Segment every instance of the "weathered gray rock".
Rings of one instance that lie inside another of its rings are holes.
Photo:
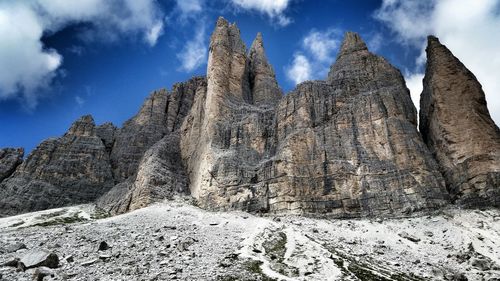
[[[100,138],[96,136],[95,124],[91,116],[87,115],[77,120],[63,137],[50,139],[41,143],[16,170],[9,178],[0,183],[0,190],[2,194],[0,201],[0,216],[17,214],[23,212],[52,208],[72,204],[91,202],[109,190],[114,183],[108,154]]]
[[[34,250],[27,253],[21,258],[19,262],[24,269],[39,267],[57,268],[59,265],[59,259],[57,255],[53,253],[43,250]]]
[[[190,179],[190,189],[200,206],[211,209],[239,209],[268,212],[326,213],[338,216],[397,215],[422,210],[434,209],[445,204],[447,197],[442,176],[437,169],[437,164],[427,149],[416,129],[416,113],[402,75],[384,59],[371,54],[357,34],[347,33],[336,63],[332,67],[327,82],[317,81],[303,83],[273,106],[274,97],[272,93],[265,104],[253,103],[252,94],[246,99],[246,85],[251,83],[256,68],[244,69],[248,64],[243,56],[243,44],[236,39],[237,28],[220,19],[212,36],[207,74],[207,95],[196,96],[195,104],[181,131],[181,147],[183,159]],[[255,54],[256,45],[259,53],[264,54],[259,36],[250,54]],[[265,81],[274,79],[271,71]],[[260,55],[259,60],[265,60],[265,55]]]
[[[180,157],[179,136],[180,127],[192,106],[195,95],[200,87],[205,90],[206,79],[202,77],[196,77],[184,83],[175,84],[171,92],[165,91],[155,92],[148,98],[137,116],[126,122],[123,128],[119,129],[112,151],[112,164],[115,168],[115,178],[118,184],[106,194],[99,199],[97,203],[100,208],[114,214],[137,209],[148,205],[154,202],[172,197],[177,194],[189,194],[187,179]]]
[[[253,43],[248,54],[249,72],[249,79],[252,99],[252,103],[257,105],[270,103],[274,106],[282,97],[282,92],[277,83],[273,69],[268,60],[265,53],[262,35],[259,31]]]
[[[482,87],[475,77],[437,38],[430,36],[428,40],[427,53],[427,65],[420,105],[420,130],[426,143],[440,164],[441,170],[446,180],[447,187],[454,201],[464,206],[471,207],[500,206],[500,131],[490,116]]]
[[[45,277],[53,277],[56,275],[55,271],[50,268],[43,266],[45,267],[41,267],[37,268],[33,274],[33,279],[37,281],[43,281]]]
[[[137,115],[125,123],[122,128],[118,129],[115,133],[114,145],[111,154],[111,161],[114,173],[114,177],[117,182],[121,182],[136,175],[139,163],[147,150],[169,133],[179,129],[182,123],[183,119],[187,114],[191,107],[196,89],[199,84],[204,82],[204,78],[200,77],[195,77],[187,82],[174,85],[171,93],[164,89],[158,91],[154,91],[145,102]]]
[[[5,178],[9,177],[22,162],[24,154],[24,149],[20,148],[4,148],[0,150],[0,182],[2,182]]]
[[[24,243],[18,242],[16,243],[8,244],[0,246],[0,253],[12,253],[22,249],[26,249],[26,245]]]

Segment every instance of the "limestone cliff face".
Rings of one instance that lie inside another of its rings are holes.
[[[97,201],[99,207],[114,214],[121,213],[140,208],[162,199],[171,198],[176,194],[189,195],[188,182],[180,156],[180,146],[179,130],[186,116],[191,109],[195,96],[201,88],[204,92],[206,88],[206,80],[202,77],[196,77],[184,83],[175,84],[171,91],[164,90],[155,92],[147,99],[138,114],[133,118],[125,123],[123,127],[115,133],[111,153],[111,160],[114,170],[116,185],[106,194]],[[102,129],[102,137],[112,135],[109,129]],[[108,143],[112,141],[104,141]]]
[[[0,203],[0,215],[10,215],[22,212],[46,209],[71,204],[91,202],[109,190],[113,185],[113,178],[108,154],[101,140],[96,134],[95,124],[91,116],[85,116],[75,122],[64,136],[60,138],[49,139],[41,143],[14,172],[11,176],[3,181],[0,185],[1,194]]]
[[[471,207],[495,205],[500,207],[500,133],[499,129],[492,120],[488,111],[484,93],[480,84],[472,73],[436,38],[431,36],[428,40],[427,53],[427,67],[424,80],[424,87],[421,97],[420,130],[427,144],[439,163],[450,193],[453,200],[462,205]]]
[[[271,140],[275,105],[281,97],[281,91],[278,86],[272,69],[267,61],[263,48],[262,37],[258,35],[249,54],[240,38],[239,31],[235,24],[230,24],[225,20],[220,18],[212,35],[207,70],[207,87],[205,93],[201,92],[197,95],[195,103],[181,130],[181,153],[189,176],[191,193],[203,207],[215,209],[250,209],[254,210],[267,209],[267,202],[264,184],[256,185],[255,173],[270,156],[274,142]],[[257,205],[249,208],[248,205]]]
[[[347,33],[336,63],[332,67],[327,83],[320,81],[303,83],[276,103],[279,90],[273,73],[265,57],[261,35],[257,36],[246,62],[239,38],[235,38],[235,27],[220,19],[212,37],[207,74],[207,91],[205,96],[199,96],[182,129],[181,142],[182,155],[189,175],[192,194],[202,207],[213,209],[238,209],[267,212],[326,213],[341,216],[390,215],[435,208],[445,204],[447,197],[442,176],[416,129],[416,112],[401,74],[385,60],[370,53],[357,34]],[[246,94],[248,83],[261,94]],[[225,60],[235,54],[238,62]],[[226,71],[235,69],[238,75]],[[230,80],[230,86],[220,87]],[[257,89],[273,89],[266,92]],[[248,71],[242,69],[249,65]]]

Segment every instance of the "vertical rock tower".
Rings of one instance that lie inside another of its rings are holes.
[[[500,206],[500,131],[491,118],[487,107],[484,93],[480,84],[475,77],[436,37],[430,36],[428,40],[427,53],[427,66],[424,81],[424,88],[421,96],[420,129],[424,139],[439,163],[450,193],[453,200],[462,205],[470,207],[491,206]]]

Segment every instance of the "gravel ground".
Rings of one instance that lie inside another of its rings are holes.
[[[83,280],[305,280],[500,280],[500,210],[470,210],[448,209],[432,216],[384,220],[380,219],[337,220],[308,218],[296,216],[261,217],[241,212],[218,213],[205,211],[180,200],[158,204],[123,215],[106,218],[91,205],[85,205],[44,211],[0,219],[0,272],[2,280]],[[36,259],[35,251],[57,254],[60,264],[47,267],[22,268],[16,259]]]

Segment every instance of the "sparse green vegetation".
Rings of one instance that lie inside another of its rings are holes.
[[[70,224],[78,222],[86,221],[88,220],[79,216],[79,211],[78,213],[74,213],[73,215],[65,217],[59,217],[46,221],[35,224],[33,225],[36,226],[44,226],[42,227],[50,226],[68,224]]]
[[[109,212],[107,212],[104,210],[100,209],[96,209],[92,215],[91,214],[91,219],[93,219],[95,220],[107,218],[111,216]]]

